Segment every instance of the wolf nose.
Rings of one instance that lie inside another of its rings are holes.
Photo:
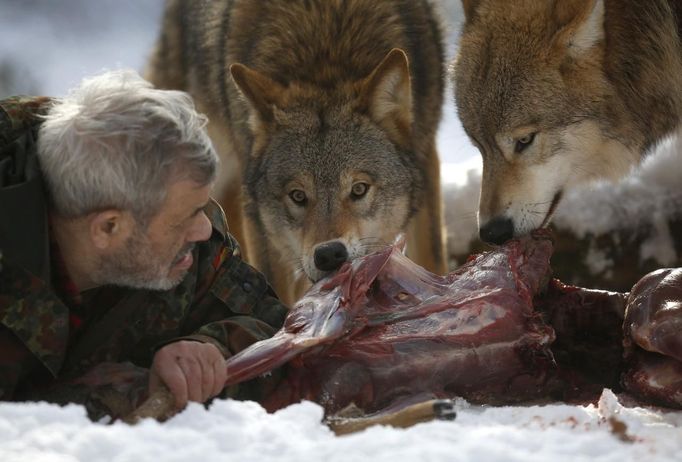
[[[315,249],[314,256],[314,263],[317,268],[322,271],[333,271],[339,268],[348,258],[348,253],[344,244],[338,241],[332,241],[332,242],[321,244]]]
[[[496,217],[481,227],[479,233],[481,240],[487,243],[501,245],[513,237],[514,229],[513,223],[511,219],[504,217]]]

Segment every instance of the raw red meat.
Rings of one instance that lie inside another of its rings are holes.
[[[554,332],[533,309],[532,299],[550,276],[549,259],[553,246],[547,235],[515,241],[494,251],[479,255],[456,271],[444,277],[437,276],[416,265],[394,247],[349,263],[332,277],[317,284],[293,308],[282,330],[271,339],[263,341],[228,360],[228,384],[252,378],[288,361],[287,379],[267,404],[271,408],[278,408],[301,399],[316,401],[332,412],[352,402],[367,411],[378,409],[399,398],[423,394],[442,396],[460,395],[476,401],[514,401],[536,396],[547,383],[547,372],[555,369],[549,347],[554,339]]]
[[[633,288],[629,296],[624,325],[625,337],[625,356],[627,365],[623,380],[624,386],[633,393],[647,400],[673,407],[682,407],[682,268],[664,269],[650,273],[639,281]]]
[[[461,396],[471,401],[497,404],[542,399],[576,399],[600,392],[603,386],[618,388],[623,356],[622,339],[626,294],[587,290],[566,286],[550,279],[551,238],[543,231],[476,256],[454,272],[441,278],[414,264],[393,246],[345,265],[333,276],[318,283],[293,307],[282,330],[272,338],[255,344],[227,361],[229,384],[237,383],[265,373],[286,363],[286,378],[264,404],[271,411],[306,398],[319,403],[331,414],[352,403],[369,413],[398,403],[428,398]],[[638,308],[627,311],[633,321],[632,336],[639,345],[652,341],[662,356],[680,352],[680,337],[666,333],[650,334],[653,308]],[[628,366],[642,375],[629,381],[629,392],[652,399],[641,379],[651,379],[650,372],[634,362]],[[678,323],[682,316],[671,317]]]

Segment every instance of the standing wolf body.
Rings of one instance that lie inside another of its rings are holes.
[[[435,273],[445,271],[439,173],[435,136],[441,113],[443,78],[441,33],[428,0],[292,0],[252,1],[227,0],[213,2],[169,1],[159,42],[149,66],[148,78],[158,86],[187,90],[210,119],[209,132],[222,157],[224,164],[219,194],[234,233],[246,244],[247,258],[267,274],[282,297],[292,300],[301,293],[303,277],[294,289],[294,274],[304,272],[308,279],[315,281],[345,261],[374,250],[377,244],[389,242],[406,230],[409,256]],[[244,216],[239,197],[243,192]]]
[[[482,240],[499,243],[548,223],[564,189],[598,178],[623,177],[659,140],[679,129],[682,112],[682,48],[680,42],[682,0],[463,0],[466,19],[457,60],[453,67],[453,78],[459,115],[468,134],[483,155],[483,174],[479,213],[479,227]]]

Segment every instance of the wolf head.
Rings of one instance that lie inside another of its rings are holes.
[[[411,143],[412,117],[412,99],[408,63],[404,51],[393,49],[370,74],[352,82],[339,82],[337,87],[323,88],[302,82],[280,82],[240,64],[232,64],[231,71],[234,80],[250,106],[250,125],[253,139],[245,175],[247,212],[261,223],[271,243],[288,265],[302,271],[313,281],[338,268],[343,262],[376,250],[378,245],[389,243],[404,229],[414,210],[421,183]]]
[[[605,28],[604,0],[463,0],[466,19],[457,60],[453,64],[452,73],[458,112],[467,133],[483,156],[483,173],[479,212],[479,228],[481,239],[491,243],[500,243],[548,223],[564,190],[597,178],[613,178],[623,176],[639,158],[643,139],[634,128],[624,104],[604,70]]]

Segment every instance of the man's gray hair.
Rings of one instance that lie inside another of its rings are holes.
[[[210,184],[215,179],[218,159],[205,129],[207,118],[196,112],[192,98],[184,92],[156,89],[133,70],[118,70],[108,72],[86,79],[64,98],[56,101],[49,111],[40,129],[38,137],[38,152],[40,163],[56,213],[69,218],[80,217],[95,211],[113,208],[131,211],[139,222],[144,223],[158,212],[165,199],[169,183],[177,179],[188,178],[203,186]]]

